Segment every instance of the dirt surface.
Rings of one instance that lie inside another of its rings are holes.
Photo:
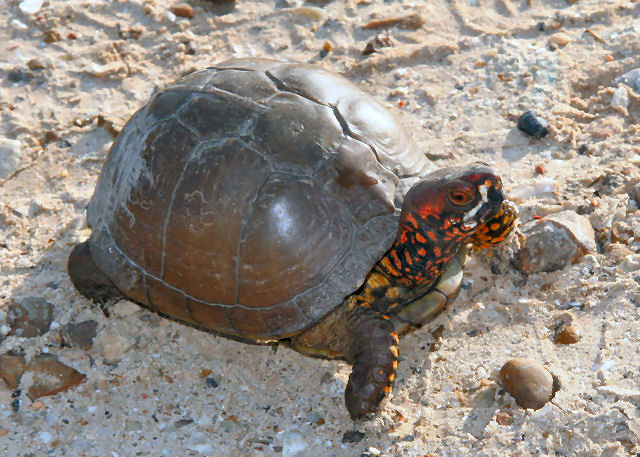
[[[0,174],[0,354],[24,354],[17,366],[34,366],[44,352],[73,370],[63,382],[28,367],[16,390],[0,382],[0,451],[3,455],[152,456],[210,455],[215,456],[307,455],[330,456],[622,456],[640,453],[640,254],[640,108],[639,87],[620,86],[615,80],[640,65],[640,3],[636,1],[488,0],[412,1],[408,0],[220,1],[192,0],[193,18],[175,16],[171,5],[157,0],[8,2],[0,12],[0,133],[3,155]],[[350,369],[345,363],[306,358],[288,349],[246,345],[171,322],[123,300],[109,310],[110,318],[73,289],[65,269],[71,246],[89,236],[84,213],[113,136],[154,91],[181,75],[233,56],[257,56],[316,63],[346,75],[398,113],[420,147],[438,167],[480,159],[500,169],[505,186],[520,206],[522,224],[569,209],[585,216],[595,231],[596,249],[557,271],[523,274],[511,258],[522,239],[513,236],[505,249],[473,255],[467,263],[465,284],[453,307],[435,323],[442,329],[424,328],[400,341],[401,363],[393,392],[374,421],[353,424],[343,406],[343,392]],[[539,361],[560,379],[562,386],[553,401],[538,411],[524,410],[495,381],[503,363],[517,356]],[[9,308],[26,297],[40,297],[52,305],[52,320],[32,338],[14,333]],[[516,129],[517,118],[530,109],[549,121],[549,135],[539,140]],[[569,323],[580,340],[572,344],[555,344],[556,335]],[[35,396],[33,386],[43,384],[56,395]],[[176,13],[190,15],[188,7]]]

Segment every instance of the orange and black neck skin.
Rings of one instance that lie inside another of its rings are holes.
[[[427,220],[406,212],[402,217],[398,237],[392,246],[373,269],[362,288],[353,298],[358,306],[371,307],[376,311],[385,315],[413,301],[427,292],[444,270],[447,264],[455,255],[463,240],[467,235],[439,220],[435,220],[435,216],[426,216]]]
[[[441,221],[431,214],[421,218],[418,214],[407,213],[402,216],[398,237],[391,248],[380,261],[377,267],[392,281],[409,288],[422,288],[430,286],[440,275],[445,266],[454,256],[460,244],[467,235],[447,221]]]

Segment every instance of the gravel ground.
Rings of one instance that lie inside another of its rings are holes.
[[[0,12],[0,376],[0,450],[6,456],[185,456],[295,456],[626,456],[640,453],[640,219],[640,79],[620,78],[640,65],[640,3],[636,1],[495,0],[191,1],[190,8],[153,0],[85,1],[7,0]],[[508,193],[520,205],[522,234],[491,254],[477,252],[468,259],[464,286],[451,309],[434,324],[402,339],[401,362],[394,390],[375,421],[352,423],[343,404],[343,391],[350,369],[345,363],[306,358],[286,348],[242,344],[167,320],[124,300],[104,312],[74,291],[65,269],[71,246],[89,236],[84,213],[103,161],[116,133],[155,90],[184,74],[233,56],[259,56],[314,63],[344,74],[398,113],[421,149],[439,167],[482,159],[499,169]],[[517,356],[541,362],[562,381],[553,401],[537,411],[521,409],[496,381],[501,365]],[[515,127],[521,114],[531,109],[549,122],[545,138],[532,138]],[[518,253],[546,222],[548,245],[525,266]],[[561,257],[567,261],[548,272],[533,272],[536,266]],[[560,256],[552,243],[562,238],[575,255]],[[556,342],[561,332],[578,334],[570,345]]]

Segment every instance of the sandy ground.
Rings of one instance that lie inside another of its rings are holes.
[[[632,1],[499,0],[401,1],[191,1],[195,14],[191,19],[173,16],[168,5],[158,0],[82,1],[46,1],[32,13],[16,0],[6,0],[0,13],[0,137],[18,141],[9,175],[0,177],[0,319],[2,335],[10,333],[7,308],[27,295],[41,297],[53,305],[53,322],[46,334],[31,338],[9,334],[0,343],[0,353],[23,352],[28,362],[44,351],[87,376],[83,383],[55,395],[32,399],[26,394],[35,377],[27,371],[20,383],[20,395],[0,382],[0,453],[9,456],[45,455],[110,456],[257,455],[378,456],[622,456],[640,453],[640,292],[640,170],[640,101],[630,88],[616,93],[616,78],[640,65],[640,3]],[[244,345],[163,319],[124,300],[115,306],[108,317],[74,290],[65,271],[70,246],[88,236],[84,212],[114,134],[155,89],[183,74],[232,56],[263,56],[316,63],[344,74],[397,111],[423,151],[439,166],[483,159],[500,170],[508,192],[519,196],[522,223],[567,209],[587,216],[596,233],[597,251],[558,271],[523,275],[509,260],[510,249],[474,256],[467,262],[467,280],[452,309],[435,323],[444,327],[438,345],[428,328],[402,339],[398,380],[376,421],[354,425],[343,406],[343,391],[350,368],[344,363],[306,358],[288,349]],[[494,381],[504,361],[519,356],[542,362],[563,381],[553,403],[536,412],[521,409]],[[61,330],[68,322],[97,321],[97,336],[89,350],[62,344]],[[550,134],[542,140],[528,137],[514,127],[518,115],[532,108],[550,121]],[[572,322],[583,337],[575,345],[554,344],[555,331],[561,322]],[[377,33],[387,33],[393,45],[366,57],[361,52]]]

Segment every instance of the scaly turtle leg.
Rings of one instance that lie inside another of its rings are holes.
[[[122,294],[108,278],[100,271],[93,261],[90,249],[89,240],[76,245],[69,256],[68,263],[68,272],[73,283],[79,292],[87,298],[101,305],[113,301],[122,297]]]
[[[290,346],[301,353],[318,357],[335,358],[343,358],[353,366],[345,392],[345,403],[352,419],[358,419],[377,411],[381,402],[390,391],[396,373],[398,360],[398,336],[391,321],[381,314],[361,303],[356,303],[355,297],[350,297],[345,306],[328,315],[319,323],[302,334],[291,339]]]
[[[365,308],[360,308],[353,311],[348,320],[348,326],[351,332],[352,339],[346,359],[354,365],[345,392],[345,402],[352,419],[358,419],[377,411],[381,402],[391,390],[396,374],[398,362],[398,347],[399,339],[392,322],[380,314],[376,313]]]

